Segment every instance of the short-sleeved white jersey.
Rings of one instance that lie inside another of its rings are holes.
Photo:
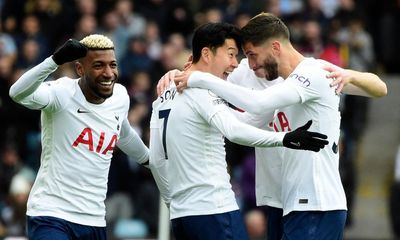
[[[145,162],[148,158],[148,151],[137,135],[132,135],[127,116],[129,105],[129,99],[125,86],[115,83],[113,95],[105,100],[102,104],[92,104],[87,102],[78,84],[78,79],[72,79],[65,77],[57,80],[42,83],[28,96],[19,100],[21,104],[34,109],[41,109],[42,146],[41,163],[36,179],[29,196],[27,207],[27,216],[51,216],[61,218],[78,224],[94,226],[106,226],[104,201],[106,197],[108,174],[114,147],[120,144],[126,144],[132,151],[138,162]],[[23,80],[18,80],[13,90],[31,88],[27,83],[46,78],[49,73],[55,70],[56,66],[53,60],[49,58],[32,70],[24,74]],[[40,107],[42,99],[47,99],[45,106]],[[137,142],[132,145],[128,144],[133,139]]]
[[[270,206],[278,208],[282,208],[281,193],[282,178],[281,175],[281,148],[269,148],[255,147],[256,164],[255,173],[256,177],[255,182],[255,186],[256,202],[257,206]],[[247,58],[241,60],[240,64],[238,66],[228,77],[228,81],[235,84],[252,89],[261,90],[269,87],[283,81],[283,79],[279,78],[270,82],[264,78],[260,78],[255,75],[254,71],[250,69]],[[256,115],[260,117],[269,116],[271,118],[266,118],[253,124],[254,119],[245,121],[248,123],[259,128],[271,131],[274,131],[271,121],[274,115],[275,111],[270,111],[270,113],[264,113],[262,115]]]
[[[303,125],[309,120],[313,121],[309,130],[320,132],[327,135],[329,144],[319,152],[303,151],[288,149],[282,149],[282,196],[284,215],[294,211],[311,211],[346,210],[346,200],[338,169],[338,142],[340,130],[339,96],[336,95],[334,89],[329,86],[330,82],[326,77],[327,72],[322,69],[322,65],[318,60],[311,58],[305,58],[283,83],[275,85],[261,91],[254,91],[220,81],[216,82],[211,76],[204,74],[197,74],[189,79],[188,85],[192,87],[208,88],[234,105],[256,114],[271,110],[278,109],[274,123],[275,131],[291,131]]]

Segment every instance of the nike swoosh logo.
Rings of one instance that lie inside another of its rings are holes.
[[[77,113],[90,113],[90,111],[86,110],[82,110],[80,107],[77,111]]]
[[[300,147],[300,142],[294,143],[296,142],[290,142],[291,144],[295,146]]]

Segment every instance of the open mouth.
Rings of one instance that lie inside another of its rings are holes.
[[[111,86],[113,83],[113,81],[111,80],[107,81],[103,81],[99,83],[100,85],[105,86]]]

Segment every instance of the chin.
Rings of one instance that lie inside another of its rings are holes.
[[[113,95],[113,91],[109,92],[100,92],[99,91],[98,96],[104,99],[106,99],[112,96]]]

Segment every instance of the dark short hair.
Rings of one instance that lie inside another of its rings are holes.
[[[279,38],[290,41],[290,34],[288,28],[281,19],[270,13],[262,12],[251,19],[241,30],[243,41],[245,43],[249,42],[255,46],[259,46],[266,41],[272,38]]]
[[[200,61],[201,51],[204,47],[209,47],[214,53],[217,48],[223,46],[226,39],[233,39],[236,43],[239,49],[243,41],[242,40],[240,30],[235,26],[231,24],[225,23],[206,23],[206,24],[199,26],[195,31],[192,39],[192,43],[193,63]]]

